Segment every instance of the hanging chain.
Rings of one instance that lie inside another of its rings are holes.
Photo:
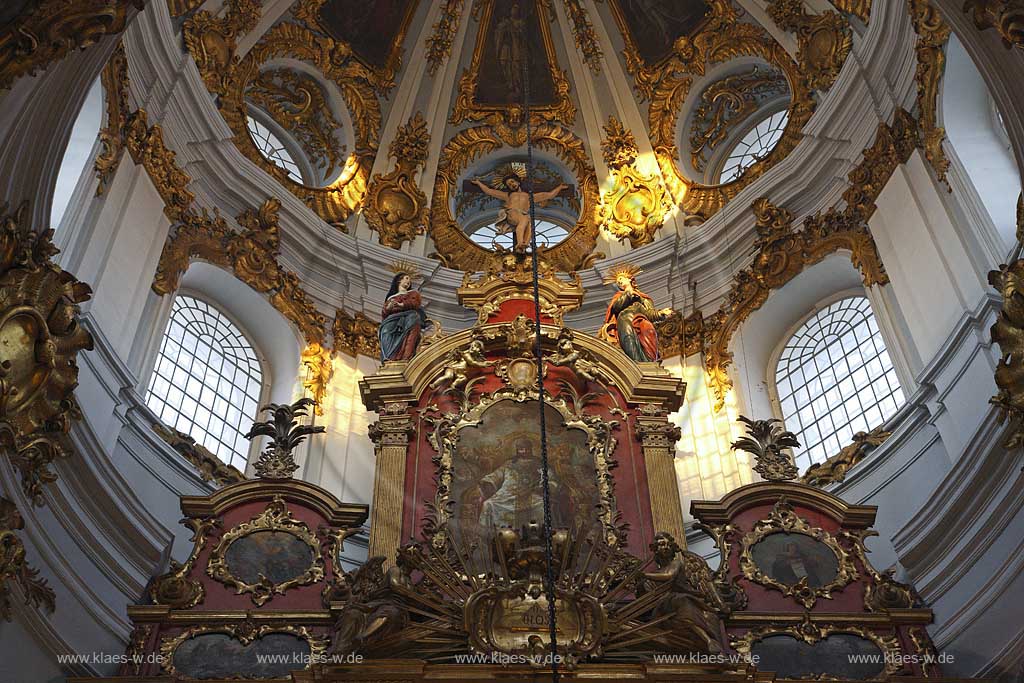
[[[532,123],[530,109],[530,75],[529,70],[530,50],[526,48],[525,30],[520,35],[524,58],[522,62],[523,106],[525,116],[527,157],[525,182],[529,198],[530,242],[532,257],[532,277],[535,324],[534,353],[537,369],[542,486],[544,547],[546,568],[544,585],[548,608],[548,612],[552,681],[557,683],[559,679],[556,613],[556,599],[552,541],[552,521],[550,491],[548,448],[546,425],[546,404],[544,398],[544,364],[541,340],[542,335],[539,278],[538,245],[536,231],[536,205],[532,181],[533,163]]]

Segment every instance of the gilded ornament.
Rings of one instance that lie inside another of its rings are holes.
[[[302,147],[308,158],[320,171],[324,177],[332,178],[343,166],[344,148],[338,144],[335,135],[341,127],[334,116],[322,86],[310,75],[285,68],[277,68],[260,72],[259,76],[250,84],[245,94],[247,101],[264,111],[279,125],[291,134]]]
[[[712,0],[710,13],[697,33],[691,38],[684,36],[677,39],[672,53],[657,65],[644,65],[638,54],[632,68],[636,89],[642,98],[649,99],[648,124],[655,155],[665,183],[674,201],[685,214],[704,220],[718,212],[745,187],[790,153],[800,140],[802,129],[814,111],[815,101],[810,87],[800,67],[763,28],[740,20],[739,11],[726,0]],[[703,185],[685,176],[679,165],[677,139],[680,112],[695,77],[703,76],[708,66],[746,57],[760,58],[781,71],[791,93],[786,129],[769,154],[752,165],[736,179],[724,184]],[[630,63],[631,49],[627,41],[627,67]]]
[[[754,471],[767,481],[788,481],[796,478],[799,472],[790,453],[782,450],[801,446],[799,441],[793,432],[779,428],[781,419],[753,420],[740,415],[737,420],[747,426],[748,435],[740,438],[731,444],[731,450],[740,450],[750,453],[755,459]]]
[[[499,272],[507,266],[515,267],[515,263],[505,264],[501,255],[477,245],[462,229],[451,210],[451,199],[463,171],[478,159],[499,149],[505,144],[497,131],[488,126],[478,126],[460,131],[451,138],[442,149],[431,202],[430,233],[437,251],[435,255],[445,266],[469,272]],[[594,253],[598,235],[595,214],[599,195],[596,175],[583,141],[568,129],[553,124],[542,124],[533,128],[532,142],[535,148],[557,154],[573,170],[583,205],[579,221],[566,238],[556,246],[539,249],[540,258],[551,269],[563,272],[576,272],[604,254]],[[520,143],[525,143],[525,129],[523,129]]]
[[[319,541],[306,523],[294,518],[289,511],[282,496],[276,494],[264,511],[251,519],[236,526],[223,534],[219,543],[211,552],[206,569],[207,574],[216,581],[236,590],[236,594],[250,593],[253,603],[258,607],[264,606],[275,595],[282,595],[292,588],[311,584],[324,579],[324,564]],[[261,573],[257,582],[250,583],[233,575],[228,556],[231,545],[250,535],[261,532],[288,534],[297,539],[309,549],[309,564],[300,575],[275,583]]]
[[[121,33],[126,27],[130,8],[141,10],[146,0],[37,0],[26,6],[18,16],[0,28],[0,90],[9,89],[16,79],[33,75],[76,50],[87,48],[106,36]]]
[[[603,52],[600,46],[587,12],[583,5],[581,0],[562,0],[571,23],[576,45],[584,60],[594,75],[601,74],[601,63],[603,56]]]
[[[91,297],[91,288],[53,263],[52,258],[58,251],[52,243],[53,230],[37,232],[28,224],[29,211],[27,202],[11,213],[7,204],[0,203],[0,447],[19,473],[24,494],[36,505],[43,505],[43,485],[55,481],[57,475],[48,468],[55,458],[68,456],[71,452],[67,436],[72,422],[82,417],[73,393],[78,381],[77,354],[83,350],[93,350],[93,338],[81,325],[79,305]]]
[[[149,598],[155,604],[168,606],[173,609],[188,609],[201,603],[205,597],[205,589],[201,583],[189,576],[200,554],[205,548],[208,538],[220,528],[220,520],[216,518],[199,519],[195,518],[187,518],[181,522],[193,531],[190,540],[194,545],[185,563],[179,563],[172,560],[167,572],[155,578],[151,584],[149,591]]]
[[[158,295],[168,295],[176,290],[185,271],[193,260],[200,259],[233,272],[237,278],[255,290],[268,295],[271,304],[300,329],[308,343],[323,343],[326,332],[327,317],[317,311],[294,273],[281,267],[277,260],[280,253],[279,218],[280,200],[269,199],[257,210],[248,209],[236,218],[242,232],[233,231],[219,215],[195,214],[190,207],[181,217],[182,221],[168,238],[161,254],[152,288]]]
[[[638,151],[635,139],[632,133],[624,128],[616,117],[611,116],[604,128],[606,136],[602,143],[604,159],[610,170],[612,178],[612,186],[609,190],[602,192],[597,211],[599,226],[621,241],[628,239],[632,247],[638,247],[651,242],[672,208],[672,202],[658,171],[644,175],[635,164]]]
[[[830,0],[832,5],[841,12],[852,15],[856,17],[866,24],[869,21],[872,4],[872,0]]]
[[[289,634],[306,641],[310,649],[308,662],[304,668],[308,668],[313,662],[324,661],[329,642],[327,638],[315,635],[305,626],[298,626],[287,624],[263,624],[258,626],[251,620],[237,624],[211,625],[192,626],[178,634],[165,637],[160,645],[160,658],[161,666],[167,675],[177,678],[178,672],[174,663],[174,654],[178,647],[188,640],[205,634],[216,633],[229,635],[243,645],[248,645],[270,634],[280,633]]]
[[[163,139],[162,128],[158,125],[148,126],[148,113],[143,109],[138,109],[128,117],[125,139],[125,146],[134,162],[144,167],[151,181],[164,202],[164,214],[173,221],[185,220],[185,214],[190,214],[195,197],[187,188],[192,178],[177,165],[175,152],[167,147]]]
[[[587,352],[575,347],[573,332],[568,328],[563,328],[559,334],[556,344],[557,351],[547,357],[547,362],[556,366],[569,367],[580,377],[589,382],[602,383],[607,384],[610,380],[604,373],[599,364],[594,361]]]
[[[695,170],[704,171],[708,160],[706,156],[728,138],[733,128],[752,114],[765,102],[789,92],[784,76],[777,70],[755,66],[750,71],[729,75],[711,84],[702,91],[699,103],[693,117],[689,136],[691,161]]]
[[[856,558],[858,559],[869,579],[865,585],[864,608],[871,612],[883,612],[896,609],[909,609],[922,606],[923,602],[913,586],[899,582],[892,577],[894,569],[890,569],[883,573],[878,572],[868,559],[867,555],[869,551],[866,546],[866,539],[873,536],[878,536],[878,532],[870,529],[857,529],[844,532],[845,537],[849,540]]]
[[[258,0],[226,0],[224,14],[218,18],[208,10],[198,11],[183,23],[183,36],[186,47],[193,58],[208,90],[218,95],[224,95],[229,87],[230,75],[238,63],[237,50],[237,39],[251,31],[257,26],[262,14],[262,3]]]
[[[13,502],[4,497],[0,497],[0,621],[12,621],[11,589],[8,583],[12,581],[18,584],[25,599],[25,604],[37,608],[42,607],[52,613],[55,609],[55,593],[48,585],[46,580],[38,576],[39,571],[27,563],[25,546],[17,533],[24,529],[24,520]]]
[[[964,5],[964,12],[970,12],[977,29],[984,30],[994,27],[1000,36],[1007,49],[1014,47],[1024,49],[1024,8],[1018,0],[967,0]]]
[[[107,191],[123,155],[125,147],[125,132],[130,113],[128,100],[129,88],[127,69],[127,60],[123,45],[120,43],[101,73],[101,80],[106,106],[106,124],[99,132],[99,140],[101,148],[94,161],[94,171],[98,179],[96,196],[102,196]]]
[[[780,591],[784,596],[791,597],[808,610],[813,608],[818,599],[831,599],[833,592],[858,579],[859,575],[852,556],[833,535],[822,529],[811,525],[808,521],[797,515],[785,496],[781,496],[774,506],[768,518],[755,523],[751,531],[745,534],[740,542],[739,569],[747,579],[760,585]],[[753,558],[752,548],[768,536],[776,533],[804,535],[827,547],[836,557],[836,574],[830,581],[820,586],[809,586],[807,576],[802,576],[795,584],[787,585],[766,574]]]
[[[396,160],[396,167],[385,175],[378,174],[374,176],[367,191],[364,208],[364,216],[369,226],[378,232],[381,244],[394,248],[400,248],[402,244],[425,232],[429,216],[427,198],[417,185],[415,179],[417,171],[421,169],[427,157],[430,136],[421,111],[398,129],[396,136],[389,147],[389,156]]]
[[[440,65],[446,61],[450,55],[454,38],[457,33],[463,9],[464,0],[444,0],[440,19],[433,25],[433,32],[426,42],[426,57],[428,64],[428,72],[430,76],[435,76]]]
[[[380,352],[378,332],[379,324],[369,319],[360,310],[354,316],[341,309],[337,309],[332,328],[333,334],[333,344],[332,348],[334,353],[344,352],[354,357],[360,355],[379,358]]]
[[[870,628],[858,625],[834,624],[828,622],[828,615],[812,615],[807,613],[801,623],[794,625],[775,624],[749,630],[741,636],[731,637],[731,646],[742,656],[750,658],[754,644],[770,636],[786,635],[805,643],[812,645],[821,641],[834,634],[850,634],[866,639],[874,643],[882,653],[884,664],[884,677],[888,679],[899,674],[905,660],[898,637],[891,633],[882,633]]]
[[[479,334],[474,334],[469,343],[465,348],[450,351],[445,358],[442,366],[444,371],[429,384],[430,388],[437,389],[447,384],[448,386],[445,392],[457,392],[464,387],[469,390],[469,372],[473,369],[478,369],[490,367],[493,363],[485,358],[484,337]]]
[[[1002,306],[998,317],[990,330],[991,340],[999,345],[1001,357],[995,371],[995,382],[999,393],[989,401],[998,408],[1002,420],[1008,423],[1008,432],[1004,444],[1007,449],[1015,449],[1024,444],[1024,263],[1018,246],[1016,257],[1010,264],[1002,264],[998,270],[990,271],[988,276],[990,285],[1002,296]],[[1019,243],[1024,233],[1024,193],[1018,198],[1017,219],[1017,235]]]
[[[883,430],[881,426],[869,432],[858,432],[853,435],[853,442],[842,449],[837,454],[830,457],[825,462],[813,464],[798,480],[812,486],[822,487],[830,484],[842,482],[851,468],[864,459],[868,453],[879,446],[887,440],[891,433]]]
[[[307,346],[301,353],[301,363],[305,370],[305,376],[303,380],[303,387],[311,393],[315,404],[315,415],[324,415],[323,402],[326,395],[327,387],[334,373],[331,351],[318,343],[314,343]]]
[[[680,355],[685,357],[697,354],[702,351],[704,343],[704,323],[702,311],[698,310],[685,317],[677,312],[661,321],[655,323],[663,357],[668,358]]]
[[[798,45],[797,58],[809,88],[826,91],[834,83],[852,48],[852,36],[848,22],[840,14],[830,11],[815,15],[807,13],[802,0],[772,0],[767,9],[769,15],[782,29],[796,34]]]
[[[199,443],[188,434],[166,426],[161,423],[157,423],[152,426],[155,433],[196,468],[201,479],[208,482],[213,482],[219,486],[224,486],[242,481],[247,478],[239,470],[223,461]]]
[[[792,213],[771,203],[767,198],[760,198],[753,203],[757,234],[755,245],[757,252],[751,265],[737,273],[726,302],[711,316],[703,319],[704,355],[708,382],[716,396],[715,411],[720,410],[732,385],[727,369],[732,362],[732,354],[728,348],[734,333],[746,318],[764,304],[772,290],[780,288],[805,269],[839,250],[848,251],[853,265],[860,270],[865,287],[887,283],[888,279],[867,225],[867,219],[874,210],[873,201],[900,161],[889,127],[882,123],[876,145],[865,152],[865,161],[850,173],[851,183],[862,176],[875,182],[852,186],[844,195],[849,204],[843,212],[833,208],[806,218],[801,230],[794,230]],[[875,148],[887,150],[879,158],[884,164],[867,155]]]
[[[293,451],[309,435],[326,432],[324,426],[305,425],[299,424],[298,420],[305,418],[307,409],[315,404],[312,399],[304,397],[290,404],[269,404],[260,410],[269,413],[273,419],[255,422],[250,430],[245,434],[245,438],[251,440],[258,436],[264,436],[270,439],[254,466],[255,474],[262,479],[290,479],[299,466],[295,461]]]
[[[276,25],[264,34],[254,47],[224,77],[224,91],[218,100],[221,115],[234,133],[234,142],[242,153],[304,202],[325,221],[343,230],[346,219],[362,205],[373,160],[376,155],[381,121],[380,105],[373,90],[374,73],[355,58],[348,46],[311,30],[302,24],[284,22]],[[289,59],[297,60],[315,67],[325,78],[336,86],[351,116],[356,147],[348,156],[339,175],[325,187],[310,187],[292,179],[286,171],[269,160],[260,152],[248,130],[248,115],[247,92],[259,78],[265,65],[271,62]]]
[[[207,0],[167,0],[167,4],[170,16],[175,19],[199,8]]]
[[[938,125],[938,107],[939,87],[945,66],[945,50],[951,31],[938,10],[927,0],[909,0],[909,5],[911,20],[918,38],[915,47],[917,62],[915,74],[917,89],[918,130],[926,158],[934,170],[939,181],[944,183],[950,192],[947,174],[950,163],[943,152],[942,143],[945,138],[945,130]]]

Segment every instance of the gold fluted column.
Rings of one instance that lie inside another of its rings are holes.
[[[675,446],[681,435],[680,427],[668,422],[667,415],[659,406],[648,405],[641,408],[636,425],[636,434],[642,445],[647,475],[654,532],[664,531],[672,534],[680,546],[685,548],[685,530],[678,485],[674,464]]]
[[[409,437],[415,430],[405,402],[392,402],[385,404],[378,421],[370,425],[369,434],[375,445],[376,467],[371,513],[369,545],[369,557],[382,556],[387,558],[385,568],[394,564],[395,553],[401,542],[401,530],[404,496],[405,470]]]

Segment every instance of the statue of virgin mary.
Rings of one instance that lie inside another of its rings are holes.
[[[409,360],[415,353],[420,341],[422,330],[427,320],[420,293],[412,288],[412,274],[400,271],[395,274],[382,309],[382,321],[379,328],[379,338],[382,361],[401,360]]]

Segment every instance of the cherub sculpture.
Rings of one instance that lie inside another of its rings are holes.
[[[573,332],[563,327],[557,341],[557,352],[547,359],[553,365],[571,367],[578,375],[588,381],[601,382],[604,378],[598,365],[587,357],[581,350],[575,348]]]
[[[430,387],[435,390],[447,382],[451,383],[450,389],[458,389],[465,385],[468,380],[468,369],[473,368],[484,368],[493,364],[486,359],[484,352],[484,341],[482,336],[474,336],[468,347],[451,351],[446,355],[444,363],[446,367],[443,374],[430,383]]]

